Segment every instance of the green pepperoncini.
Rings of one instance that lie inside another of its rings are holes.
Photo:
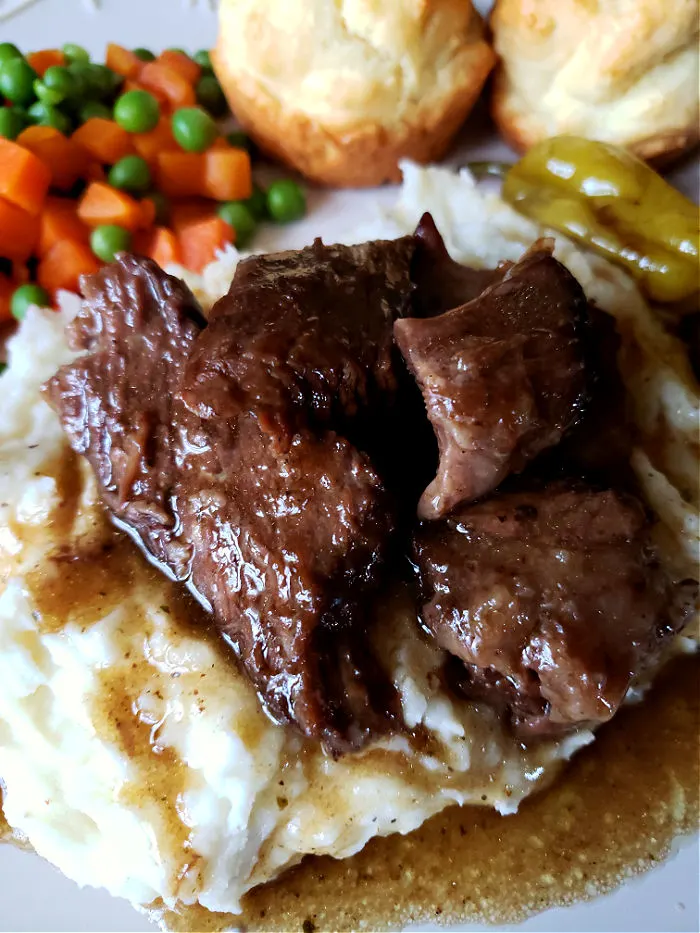
[[[700,236],[698,207],[667,183],[650,167],[629,153],[608,144],[571,136],[559,136],[533,146],[506,174],[502,196],[521,213],[586,245],[625,268],[651,300],[663,303],[674,303],[688,299],[698,292],[700,281],[698,258]]]

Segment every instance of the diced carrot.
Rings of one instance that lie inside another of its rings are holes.
[[[130,50],[111,42],[107,47],[105,64],[113,71],[121,75],[126,78],[136,78],[139,74],[144,64],[142,60]]]
[[[133,147],[129,133],[121,127],[114,121],[98,117],[94,117],[89,119],[73,133],[72,140],[79,145],[94,159],[103,164],[112,165],[125,156],[133,153]]]
[[[40,216],[40,232],[36,252],[42,258],[59,240],[68,239],[87,244],[89,240],[89,229],[80,219],[77,215],[77,205],[74,200],[67,198],[52,197],[48,197]]]
[[[16,287],[29,282],[31,277],[29,270],[25,262],[15,261],[12,264],[12,268],[11,279]]]
[[[227,244],[235,241],[235,233],[231,226],[215,215],[206,219],[196,221],[182,228],[179,237],[183,265],[188,269],[195,272],[201,272],[207,264],[213,261],[216,257],[217,250],[221,249]]]
[[[201,69],[199,65],[188,56],[173,50],[166,50],[159,55],[157,59],[158,63],[180,74],[190,85],[194,85],[198,80],[201,74]]]
[[[204,181],[202,191],[204,195],[218,201],[238,200],[250,197],[252,190],[252,177],[250,156],[244,149],[232,148],[227,150],[211,149],[204,154]]]
[[[0,137],[0,196],[32,214],[38,213],[43,205],[51,180],[51,170],[36,155],[15,142]]]
[[[164,227],[157,227],[152,230],[140,232],[136,234],[133,245],[134,251],[147,256],[152,259],[163,268],[171,264],[182,264],[182,255],[178,239],[171,229]]]
[[[182,254],[180,244],[178,239],[171,229],[160,227],[155,229],[155,234],[150,257],[163,268],[171,264],[182,264]]]
[[[132,231],[142,228],[144,215],[141,204],[129,195],[102,182],[92,182],[85,191],[79,203],[77,213],[79,218],[90,228],[105,224],[112,224],[120,226]]]
[[[159,153],[157,161],[156,175],[158,188],[168,197],[186,197],[203,195],[204,168],[204,154],[173,150]]]
[[[11,299],[15,287],[13,281],[7,276],[0,272],[0,323],[11,319]]]
[[[215,212],[215,207],[212,203],[201,198],[185,198],[174,201],[170,207],[170,225],[176,234],[179,235],[185,227],[195,222],[211,217]]]
[[[85,178],[87,182],[98,181],[105,181],[107,176],[107,175],[101,163],[97,161],[88,161],[85,171]]]
[[[19,262],[25,262],[34,252],[39,236],[40,220],[38,215],[29,213],[16,205],[0,197],[0,257]]]
[[[79,280],[82,275],[94,273],[100,268],[100,264],[88,246],[81,242],[69,239],[63,239],[55,243],[51,248],[41,259],[37,268],[37,279],[40,285],[44,288],[53,296],[60,289],[77,291],[79,287]]]
[[[162,117],[155,129],[147,133],[132,135],[132,143],[137,153],[149,163],[152,167],[156,165],[158,154],[163,151],[178,149],[172,133],[170,118]]]
[[[36,155],[51,171],[51,186],[60,190],[69,190],[84,173],[88,161],[83,149],[55,128],[37,125],[28,127],[17,138],[16,142]]]
[[[225,137],[219,135],[209,148],[209,151],[214,150],[228,150],[232,148],[231,144],[227,141]]]
[[[136,79],[126,79],[122,88],[122,92],[137,90],[147,90],[157,101],[162,112],[168,112],[172,109],[167,97],[163,92],[154,87],[146,88]]]
[[[43,77],[48,68],[54,66],[61,66],[65,65],[65,57],[62,51],[55,49],[47,49],[28,54],[26,58],[29,64],[40,77]]]
[[[139,84],[145,89],[153,93],[164,96],[168,103],[171,110],[196,105],[196,95],[193,86],[177,71],[157,61],[145,63],[139,76]]]
[[[156,206],[154,201],[149,198],[145,198],[139,202],[141,210],[142,216],[140,225],[142,229],[147,229],[153,226],[156,216]]]

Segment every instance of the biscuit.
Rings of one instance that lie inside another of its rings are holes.
[[[405,157],[423,163],[440,159],[476,101],[496,58],[484,37],[484,24],[468,0],[336,0],[221,0],[219,40],[213,58],[218,76],[238,121],[262,149],[315,181],[339,187],[369,186],[400,179],[399,161]]]
[[[592,0],[497,0],[491,18],[494,46],[501,59],[494,78],[492,113],[501,133],[517,149],[524,150],[544,138],[564,134],[578,135],[626,147],[642,158],[663,162],[672,160],[699,140],[698,90],[698,0],[618,0],[614,3],[599,3]]]

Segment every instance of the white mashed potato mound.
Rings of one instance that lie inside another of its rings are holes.
[[[289,728],[274,725],[263,712],[253,689],[214,640],[187,623],[187,606],[167,579],[146,566],[130,544],[113,547],[113,534],[103,519],[90,473],[71,455],[57,419],[40,395],[40,385],[70,358],[63,327],[75,312],[77,298],[68,296],[61,313],[32,309],[10,345],[10,366],[0,380],[0,770],[5,789],[3,805],[8,822],[39,853],[80,884],[100,886],[139,905],[200,905],[213,911],[238,912],[243,893],[311,853],[348,857],[374,836],[409,831],[452,802],[490,804],[505,814],[554,776],[560,763],[593,738],[587,729],[523,750],[488,707],[452,700],[440,683],[441,653],[418,635],[412,605],[398,596],[379,612],[383,656],[389,659],[411,736],[395,736],[335,761]],[[616,317],[623,340],[621,368],[634,400],[641,441],[632,461],[652,506],[660,516],[660,540],[675,571],[684,577],[698,563],[698,391],[679,345],[665,332],[624,274],[557,237],[557,255],[579,279],[589,297]],[[345,238],[347,242],[402,234],[413,229],[423,210],[431,211],[455,258],[479,266],[517,258],[541,232],[493,196],[480,193],[469,174],[407,166],[399,201],[389,214]],[[230,249],[200,277],[179,271],[207,306],[228,288],[239,254]],[[687,634],[676,642],[678,650],[690,650],[696,642]]]

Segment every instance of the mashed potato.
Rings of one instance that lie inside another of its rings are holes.
[[[486,706],[452,700],[437,677],[443,656],[419,634],[410,599],[399,590],[378,608],[377,637],[391,668],[411,734],[379,740],[363,751],[334,761],[290,729],[270,722],[249,683],[241,676],[187,599],[106,524],[89,471],[69,450],[57,419],[39,395],[42,382],[70,357],[62,329],[75,312],[76,298],[68,297],[60,314],[32,309],[10,346],[10,367],[0,379],[0,763],[6,819],[41,854],[80,884],[98,885],[141,906],[198,904],[213,911],[237,912],[242,894],[312,852],[346,858],[377,834],[407,833],[450,803],[479,803],[512,813],[524,797],[553,777],[561,763],[594,737],[586,730],[523,750]],[[629,280],[602,260],[581,254],[559,239],[557,254],[577,276],[590,297],[615,315],[624,340],[621,368],[633,397],[640,441],[632,462],[660,519],[659,534],[673,570],[686,577],[698,553],[697,489],[687,478],[698,470],[698,395],[680,346],[657,323]],[[410,231],[424,209],[431,210],[455,257],[481,266],[517,258],[539,232],[495,197],[478,193],[470,176],[408,167],[396,208],[364,230],[350,232],[347,242]],[[238,255],[231,249],[201,277],[183,274],[207,306],[228,286]],[[678,637],[673,650],[689,650],[694,640]]]

